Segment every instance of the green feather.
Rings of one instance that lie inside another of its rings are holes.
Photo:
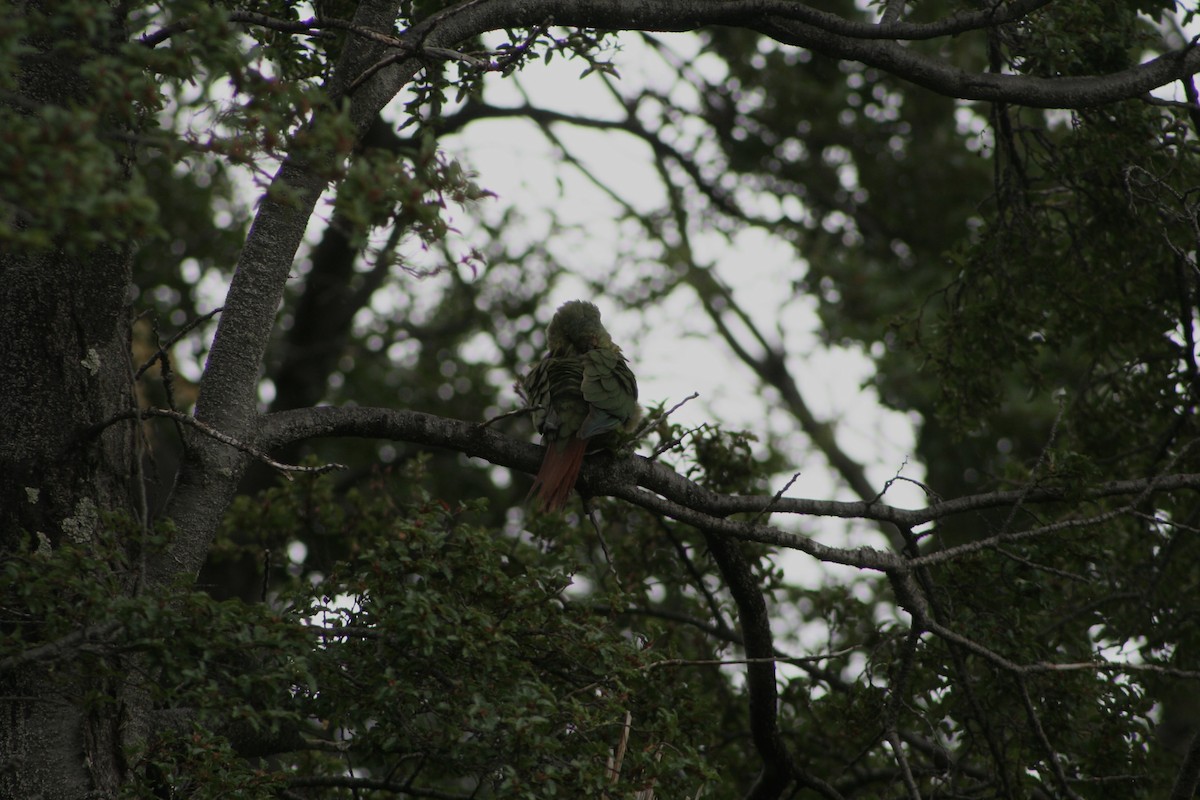
[[[556,441],[560,445],[573,438],[591,438],[619,429],[631,429],[640,415],[637,384],[625,358],[601,323],[599,311],[594,305],[581,301],[570,301],[557,311],[548,328],[549,353],[530,370],[522,381],[529,403],[535,407],[534,422],[548,444]]]

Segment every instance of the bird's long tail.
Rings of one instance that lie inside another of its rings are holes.
[[[545,448],[545,454],[538,473],[527,497],[536,493],[543,511],[558,511],[565,507],[580,471],[587,444],[587,439],[573,438],[562,446],[555,442],[548,442]]]

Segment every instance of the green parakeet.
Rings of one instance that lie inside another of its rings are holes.
[[[528,403],[535,407],[534,422],[543,438],[546,453],[529,495],[537,494],[543,510],[552,511],[564,508],[574,486],[590,441],[616,430],[631,430],[640,416],[637,384],[624,356],[601,323],[600,312],[595,305],[582,301],[569,301],[559,308],[550,323],[547,332],[549,351],[521,381]]]

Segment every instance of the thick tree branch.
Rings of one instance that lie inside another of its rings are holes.
[[[1169,53],[1134,67],[1104,75],[1045,78],[1004,73],[972,73],[914,52],[894,41],[869,41],[833,34],[814,27],[782,20],[772,20],[755,29],[783,43],[804,47],[827,56],[857,61],[886,71],[915,84],[947,96],[968,100],[1009,103],[1040,108],[1082,108],[1141,97],[1156,88],[1200,71],[1200,50],[1193,46]]]
[[[806,537],[767,526],[729,520],[724,517],[739,511],[761,511],[772,499],[719,495],[693,483],[664,466],[639,456],[596,456],[585,461],[578,486],[590,495],[618,497],[696,527],[740,539],[802,551],[821,559],[876,570],[903,569],[903,563],[899,556],[867,547],[850,549],[830,548]],[[361,407],[343,408],[325,407],[267,415],[255,446],[265,450],[304,438],[338,436],[366,436],[448,448],[532,474],[540,464],[542,448],[512,439],[483,426],[416,412]],[[848,504],[825,505],[825,501],[810,501],[830,512]],[[782,500],[772,508],[773,512],[794,501]]]
[[[782,795],[791,782],[796,768],[779,729],[777,713],[778,698],[774,660],[774,646],[767,607],[758,583],[738,542],[705,532],[705,541],[738,608],[739,623],[745,643],[744,647],[748,660],[746,673],[751,733],[754,744],[763,762],[763,768],[747,798],[751,800],[774,800]]]
[[[925,509],[901,509],[878,502],[846,502],[748,495],[722,495],[699,486],[660,464],[636,455],[622,457],[601,455],[586,459],[579,484],[589,495],[617,497],[698,528],[749,541],[799,550],[819,559],[878,571],[903,571],[950,558],[933,554],[911,561],[899,555],[869,547],[841,548],[827,547],[804,536],[772,527],[728,519],[736,513],[756,514],[769,507],[772,513],[886,521],[909,527],[983,508],[1004,507],[1022,500],[1025,504],[1084,500],[1133,495],[1143,499],[1151,493],[1200,489],[1200,474],[1176,474],[1141,480],[1117,481],[1082,490],[1048,488],[988,493],[935,503]],[[275,413],[265,417],[254,446],[265,451],[303,439],[340,436],[380,438],[446,448],[532,474],[540,463],[541,449],[477,424],[409,411],[359,407],[324,407]],[[1103,513],[1095,517],[1004,534],[956,550],[957,558],[1009,539],[1048,534],[1109,520]]]
[[[901,13],[895,0],[890,0],[879,24],[847,19],[838,15],[787,0],[759,0],[755,2],[712,3],[712,11],[722,18],[769,15],[807,24],[824,31],[854,38],[910,41],[931,39],[957,35],[1019,20],[1036,10],[1049,4],[1053,0],[1016,0],[975,11],[958,12],[936,21],[925,23],[910,23],[898,21]],[[349,32],[361,38],[402,48],[405,44],[394,37],[348,21],[329,17],[314,17],[303,20],[288,20],[254,12],[233,10],[227,15],[230,22],[261,26],[281,32],[319,36],[335,30]],[[141,44],[153,47],[190,28],[196,23],[190,17],[142,37]],[[722,24],[736,24],[736,21],[727,21]]]
[[[306,466],[286,464],[276,460],[252,446],[236,439],[198,420],[193,416],[171,409],[149,408],[147,409],[134,409],[118,414],[106,421],[93,426],[85,432],[84,438],[91,438],[115,423],[126,420],[143,420],[155,417],[166,418],[199,431],[203,435],[242,452],[260,462],[276,470],[288,480],[292,480],[291,473],[318,474],[339,469],[346,469],[345,465],[333,463],[316,466]]]
[[[669,0],[475,0],[446,8],[410,30],[404,38],[442,46],[493,30],[537,26],[553,18],[555,25],[615,30],[688,31],[711,25],[726,25],[754,29],[783,43],[803,47],[830,57],[859,61],[939,93],[963,99],[1010,103],[1045,108],[1079,108],[1140,97],[1156,88],[1200,71],[1200,49],[1190,45],[1131,68],[1109,74],[1047,78],[999,73],[971,73],[907,48],[897,40],[945,36],[1018,20],[1046,2],[1032,0],[929,24],[891,23],[887,26],[852,22],[801,4],[777,0],[708,0],[700,3]]]
[[[282,164],[259,207],[234,274],[201,383],[195,415],[198,420],[242,442],[252,437],[257,420],[257,392],[259,375],[292,262],[314,208],[327,183],[323,176],[337,160],[336,153],[303,153],[297,150]],[[148,561],[146,579],[149,586],[168,583],[177,575],[196,575],[204,562],[216,524],[231,501],[248,459],[245,454],[204,438],[187,451],[167,513],[176,523],[178,534],[163,554]],[[360,136],[364,134],[396,89],[373,80],[350,98],[349,114]],[[330,93],[335,98],[376,57],[380,44],[346,49],[334,72]],[[398,3],[376,0],[359,4],[353,24],[380,31],[390,30],[398,11]],[[388,73],[406,83],[419,68],[416,62]],[[316,114],[338,111],[334,109],[319,109]]]

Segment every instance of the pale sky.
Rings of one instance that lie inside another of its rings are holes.
[[[866,466],[870,479],[880,488],[910,459],[902,474],[920,480],[924,471],[910,460],[915,436],[909,417],[881,408],[873,390],[861,386],[871,373],[871,362],[858,351],[824,348],[818,341],[814,300],[791,295],[790,282],[804,271],[791,246],[758,230],[747,230],[730,243],[721,235],[693,231],[692,242],[698,262],[709,263],[768,335],[783,330],[791,368],[811,409],[822,419],[836,423],[841,447]],[[646,311],[645,325],[653,334],[644,336],[638,318],[618,314],[614,303],[596,297],[610,331],[632,361],[644,401],[667,400],[668,407],[694,391],[701,395],[676,413],[675,419],[689,427],[714,419],[726,426],[782,435],[793,451],[795,469],[804,471],[787,496],[854,500],[819,456],[815,457],[791,416],[772,407],[772,396],[758,393],[753,375],[730,352],[686,288]],[[445,147],[479,173],[478,181],[499,196],[498,204],[518,203],[536,236],[541,233],[543,208],[552,204],[560,217],[586,224],[587,241],[571,242],[554,253],[564,267],[587,276],[620,276],[630,269],[613,262],[612,254],[622,232],[615,223],[619,208],[571,166],[551,166],[556,153],[531,123],[500,120],[477,124],[445,142]],[[561,124],[555,132],[576,157],[583,158],[636,208],[653,208],[664,196],[647,148],[629,135],[573,129]],[[565,112],[617,117],[615,102],[597,76],[579,79],[579,63],[556,61],[547,67],[536,63],[519,75],[524,90],[536,103]],[[670,73],[634,36],[614,59],[621,76],[619,86],[631,92],[643,82],[661,89],[669,85]],[[850,544],[845,521],[817,525],[805,519],[800,528],[830,544]],[[497,105],[517,105],[523,100],[509,79],[490,82],[486,99]],[[900,482],[889,491],[887,502],[911,508],[925,503],[917,486]],[[588,295],[585,285],[564,280],[554,303]],[[673,47],[684,53],[696,47],[696,37],[677,33],[668,37]],[[850,524],[872,544],[884,544],[868,525]],[[677,103],[687,102],[690,91],[672,92]],[[772,488],[777,491],[792,475],[778,475]]]

